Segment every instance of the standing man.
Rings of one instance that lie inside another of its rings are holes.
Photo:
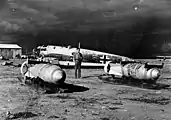
[[[80,50],[78,47],[76,51],[73,55],[73,59],[75,63],[75,78],[78,78],[76,77],[80,78],[81,76],[81,64],[83,57],[81,53],[80,54]],[[78,71],[78,75],[77,73]]]

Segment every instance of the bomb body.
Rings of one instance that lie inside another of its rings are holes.
[[[107,62],[104,68],[105,73],[106,73],[113,76],[123,78],[123,77],[126,78],[131,78],[139,80],[156,81],[160,76],[161,75],[159,70],[157,69],[159,68],[148,68],[144,65],[146,64],[140,63],[130,63],[123,65],[121,64],[108,62],[108,64]]]
[[[21,67],[21,73],[24,74],[25,77],[32,78],[39,78],[43,80],[44,82],[58,84],[58,83],[62,83],[64,82],[66,78],[66,74],[64,70],[62,70],[59,66],[51,64],[45,63],[36,64],[30,67],[27,67],[27,69],[24,73],[23,70],[24,72],[24,66],[27,66],[28,62],[27,61],[23,63]]]

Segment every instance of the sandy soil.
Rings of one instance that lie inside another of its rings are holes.
[[[171,95],[171,89],[161,89],[157,90],[153,89],[147,89],[133,86],[125,85],[120,85],[105,83],[97,77],[103,73],[103,69],[82,69],[82,79],[74,79],[74,69],[63,69],[66,71],[67,75],[66,83],[73,85],[70,91],[63,93],[55,93],[51,94],[41,92],[41,90],[37,91],[32,87],[25,85],[21,84],[20,80],[22,79],[19,69],[19,67],[9,66],[0,66],[0,116],[0,120],[21,120],[25,119],[30,120],[171,120],[171,105],[170,101]],[[170,62],[168,62],[163,70],[163,74],[159,82],[171,85],[171,81],[167,78],[171,77],[170,73],[171,69]]]

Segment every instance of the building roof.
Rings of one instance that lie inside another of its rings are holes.
[[[13,48],[20,49],[21,47],[19,45],[15,44],[0,44],[0,48]]]

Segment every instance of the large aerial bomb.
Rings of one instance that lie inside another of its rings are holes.
[[[105,65],[104,69],[105,73],[106,73],[113,76],[113,77],[126,78],[130,78],[140,80],[146,80],[146,81],[154,83],[160,76],[161,75],[159,69],[156,67],[151,68],[146,66],[146,64],[142,63],[131,63],[123,64],[107,62]]]
[[[24,62],[21,67],[21,72],[25,77],[32,78],[39,78],[43,80],[44,82],[58,84],[58,83],[62,83],[64,82],[66,78],[66,74],[64,70],[62,70],[59,66],[48,63],[39,62],[39,65],[37,60],[36,62],[35,60],[35,65],[34,63],[33,65],[34,61],[30,61],[28,60]],[[32,67],[31,65],[32,63]]]

